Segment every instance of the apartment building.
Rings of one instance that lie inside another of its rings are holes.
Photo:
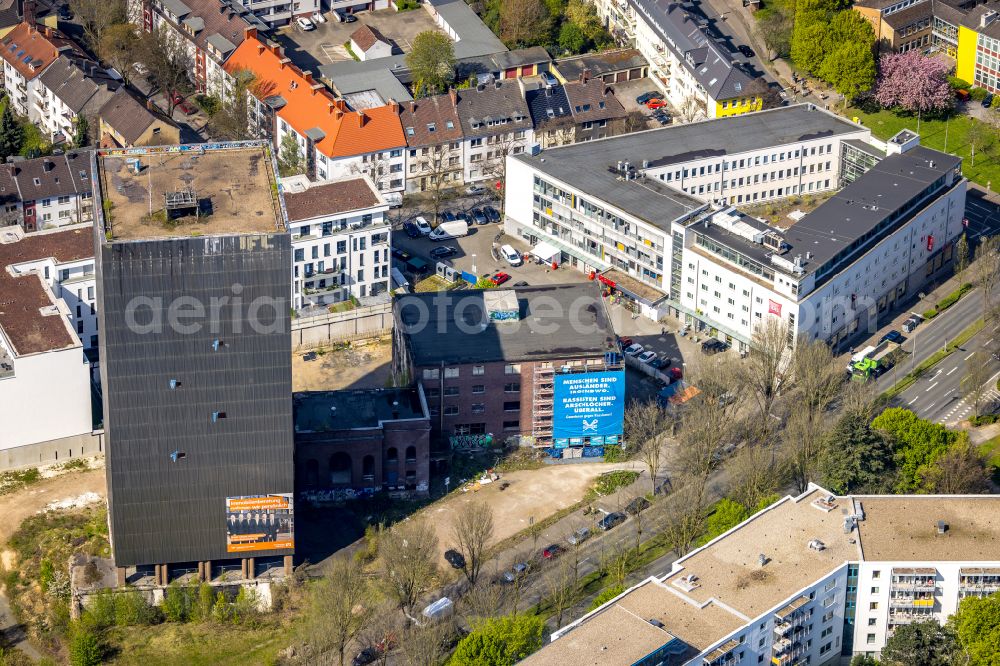
[[[652,304],[666,293],[680,301],[680,275],[672,276],[671,267],[680,263],[684,234],[675,235],[673,225],[696,217],[710,205],[739,204],[778,199],[798,193],[827,191],[838,187],[840,144],[846,140],[868,138],[869,130],[810,106],[800,105],[753,114],[640,132],[511,158],[507,163],[506,230],[534,245],[542,241],[559,250],[558,260],[591,274],[616,269],[615,284],[630,293],[651,288],[649,295],[632,294],[643,314],[657,319],[664,313]]]
[[[75,44],[57,31],[47,26],[38,26],[29,20],[19,24],[0,40],[0,56],[4,61],[4,87],[9,103],[17,114],[26,117],[38,117],[38,109],[32,109],[33,101],[39,97],[40,76],[62,54],[70,54],[80,57],[84,57]]]
[[[564,433],[563,399],[571,394],[572,379],[596,382],[593,390],[624,390],[623,362],[615,343],[615,334],[597,286],[591,283],[488,290],[465,290],[446,294],[418,293],[401,295],[394,298],[393,376],[420,385],[427,400],[433,437],[447,441],[452,449],[480,448],[490,442],[510,440],[537,447],[553,447],[564,455],[583,455],[583,448],[597,448],[616,442],[621,434],[621,414],[608,413],[607,431],[581,429],[579,421],[565,427],[575,433]],[[594,396],[585,391],[573,397],[590,400]],[[613,394],[609,406],[616,407]],[[597,420],[598,410],[590,413]]]
[[[464,181],[473,182],[489,179],[503,180],[507,156],[521,154],[533,140],[533,128],[531,116],[518,80],[505,80],[496,79],[480,83],[474,88],[457,91],[457,109],[463,132],[463,147]]]
[[[326,499],[348,499],[384,490],[396,497],[426,497],[429,491],[430,471],[430,419],[420,385],[413,388],[401,388],[302,392],[294,394],[296,477],[303,495]]]
[[[295,533],[290,315],[291,248],[273,154],[265,141],[96,151],[94,158],[99,195],[106,204],[96,210],[94,229],[100,325],[101,380],[103,395],[110,536],[119,587],[152,573],[157,586],[167,585],[178,563],[185,574],[195,562],[200,580],[212,580],[218,572],[240,566],[244,580],[271,568],[291,570]],[[257,526],[266,518],[271,529],[248,529],[248,518]],[[149,225],[150,205],[155,217],[172,223]]]
[[[387,216],[388,206],[368,177],[362,176],[311,184],[303,175],[281,181],[292,244],[292,307],[299,309],[320,307],[352,299],[364,299],[388,293],[391,281],[390,266],[391,225]]]
[[[99,127],[99,112],[104,105],[123,84],[120,79],[113,77],[97,63],[91,60],[59,56],[41,75],[29,108],[29,119],[38,126],[53,144],[76,143],[78,138],[83,138],[83,145],[89,145]],[[78,137],[81,122],[87,123],[82,137]]]
[[[0,227],[0,404],[5,405],[3,426],[0,430],[0,469],[47,463],[99,452],[101,441],[92,437],[93,423],[91,408],[91,359],[80,340],[90,340],[82,323],[91,319],[93,310],[88,308],[94,297],[93,239],[89,227],[25,234],[18,226]],[[37,409],[40,404],[54,407],[53,418],[43,417]]]
[[[463,153],[463,136],[460,120],[457,112],[458,94],[453,89],[450,93],[408,101],[400,104],[400,121],[404,131],[407,147],[405,163],[406,192],[435,191],[440,188],[456,187],[464,184]]]
[[[576,126],[567,94],[563,85],[549,86],[541,85],[536,88],[526,89],[524,95],[531,117],[535,142],[543,149],[571,144],[575,142]]]
[[[87,151],[71,151],[63,153],[57,151],[53,155],[29,160],[18,157],[10,157],[7,164],[0,165],[0,196],[3,200],[5,223],[19,224],[27,233],[92,221],[93,209],[90,157]]]
[[[605,138],[626,132],[625,118],[627,114],[611,88],[601,79],[593,78],[585,71],[576,80],[567,82],[563,86],[575,124],[575,140],[579,142]]]
[[[551,635],[551,642],[521,663],[531,666],[577,663],[668,664],[680,666],[753,666],[767,662],[777,666],[834,664],[858,654],[877,655],[897,626],[929,617],[943,623],[965,596],[987,594],[1000,589],[1000,530],[987,518],[1000,509],[998,496],[835,496],[812,484],[801,496],[788,496],[677,561],[667,575],[651,577]]]
[[[749,74],[741,63],[709,34],[707,22],[690,13],[682,4],[665,0],[598,0],[598,12],[621,43],[635,47],[648,63],[650,79],[663,91],[668,102],[674,107],[695,118],[712,118],[736,115],[761,110],[763,102],[762,95],[766,86]]]
[[[234,0],[129,0],[130,17],[145,32],[164,30],[185,47],[190,61],[189,77],[197,91],[221,98],[225,97],[227,80],[224,65],[247,37],[268,31],[268,23]],[[310,5],[309,14],[318,7],[317,0],[304,0],[303,4]],[[265,14],[263,18],[270,18],[270,14]]]
[[[300,70],[284,55],[280,46],[260,42],[252,31],[226,63],[226,69],[231,75],[240,70],[250,70],[256,81],[252,115],[253,130],[273,140],[277,151],[288,134],[294,137],[305,166],[305,173],[310,179],[322,181],[362,175],[369,176],[380,192],[398,192],[404,189],[406,143],[399,117],[399,105],[394,102],[378,107],[352,109],[343,99],[335,97],[323,84],[315,80],[311,72]]]
[[[932,26],[934,22],[934,0],[862,0],[854,4],[853,9],[872,24],[880,52],[904,52],[914,49],[926,49],[933,44]]]

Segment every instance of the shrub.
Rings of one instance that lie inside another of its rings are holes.
[[[599,478],[595,485],[595,491],[600,495],[604,496],[609,495],[621,488],[633,484],[640,474],[634,471],[613,471]]]
[[[970,99],[977,101],[982,101],[986,96],[989,92],[984,88],[978,87],[974,87],[970,89]]]
[[[39,574],[39,583],[42,591],[47,592],[54,578],[55,572],[54,567],[51,561],[46,559],[40,563]]]
[[[395,0],[395,4],[398,11],[406,11],[418,8],[420,4],[415,0]]]
[[[949,86],[954,90],[968,90],[972,87],[970,83],[960,78],[953,76],[948,76],[948,82]]]
[[[256,620],[259,615],[259,595],[255,589],[245,587],[241,587],[235,599],[232,604],[231,618],[234,623],[251,624]]]
[[[995,109],[1000,109],[1000,95],[994,95],[994,96],[991,102],[990,108]]]
[[[166,591],[161,608],[164,615],[167,620],[173,622],[186,622],[191,618],[193,603],[194,605],[194,590],[188,587],[183,587],[176,581],[171,582]]]
[[[545,624],[541,617],[525,615],[509,615],[498,618],[492,618],[476,624],[471,632],[458,643],[456,650],[449,663],[458,666],[472,665],[481,666],[505,666],[522,660],[540,648],[544,641],[543,635]]]
[[[1000,415],[996,414],[989,414],[987,415],[980,415],[971,419],[971,424],[976,427],[984,425],[988,425],[996,423],[1000,420]]]
[[[624,590],[624,586],[613,585],[602,590],[590,604],[588,611],[594,610],[621,594]]]
[[[924,319],[932,319],[937,316],[938,310],[934,308],[924,311],[923,315]]]
[[[628,457],[620,445],[610,445],[604,447],[605,453],[605,462],[610,463],[615,463],[624,462]]]
[[[213,620],[221,623],[228,621],[231,617],[231,609],[225,595],[222,591],[216,592],[216,594],[211,614]]]
[[[143,594],[136,590],[130,590],[125,592],[114,594],[114,614],[116,626],[137,626],[154,624],[159,620],[158,610],[149,604]]]
[[[198,588],[198,596],[195,608],[195,615],[197,619],[204,622],[209,621],[212,617],[214,602],[214,597],[212,587],[206,583],[201,583]]]
[[[78,624],[73,631],[69,651],[69,661],[72,666],[99,666],[103,661],[103,648],[98,638],[90,628]]]
[[[956,302],[969,291],[974,287],[971,283],[964,283],[956,290],[946,296],[938,303],[936,308],[939,312],[945,310]]]

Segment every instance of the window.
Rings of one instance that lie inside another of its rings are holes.
[[[877,621],[876,618],[868,618],[867,625],[870,626],[875,626]]]
[[[873,570],[872,575],[872,579],[879,579],[880,577],[880,570]]]
[[[869,644],[874,644],[875,642],[875,634],[873,633],[868,633],[866,639],[866,643]]]
[[[485,393],[485,385],[473,385],[472,388],[472,393],[475,394],[481,394]]]
[[[875,601],[877,602],[870,602],[869,606],[869,610],[877,610],[879,606],[879,602]]]
[[[435,380],[439,378],[439,369],[424,369],[422,372],[422,378],[425,380]]]
[[[444,395],[447,396],[452,397],[460,395],[460,388],[456,386],[444,387]]]
[[[505,374],[520,374],[521,369],[520,364],[505,364]]]
[[[504,384],[504,393],[520,393],[520,384],[517,382],[512,382]]]
[[[472,372],[473,376],[479,376],[484,375],[485,368],[481,365],[477,365],[473,367]]]
[[[481,414],[485,413],[485,403],[474,403],[471,407],[471,414]]]
[[[445,378],[458,378],[460,375],[460,369],[457,367],[450,368],[445,368],[444,375]]]
[[[504,411],[507,412],[514,412],[520,410],[520,401],[506,401],[503,403]]]
[[[880,587],[874,586],[872,587],[871,588],[871,594],[878,594],[879,592],[879,588]]]
[[[459,411],[458,406],[446,406],[444,409],[444,416],[454,416],[458,415]]]
[[[519,421],[515,420],[504,420],[503,423],[503,430],[519,430],[520,426]]]

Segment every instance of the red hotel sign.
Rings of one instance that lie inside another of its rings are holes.
[[[780,317],[782,307],[780,303],[774,301],[769,299],[768,304],[768,313],[776,315]]]

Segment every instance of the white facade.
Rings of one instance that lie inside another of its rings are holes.
[[[316,154],[317,164],[317,180],[337,180],[347,177],[365,175],[369,177],[380,192],[403,192],[405,185],[405,149],[401,147],[379,152],[340,158],[328,158],[317,150]]]
[[[533,140],[533,131],[530,127],[488,136],[466,137],[462,142],[462,152],[465,182],[474,182],[490,179],[501,180],[504,170],[503,162],[510,156],[522,153]]]
[[[29,119],[35,124],[51,139],[61,133],[66,140],[70,140],[74,135],[75,131],[76,113],[57,96],[43,84],[39,77],[39,83],[33,87],[34,92],[29,109]]]
[[[457,187],[463,185],[463,141],[457,141],[428,146],[410,148],[406,149],[405,170],[405,187],[407,193],[434,190],[437,186],[436,179],[442,179],[442,188]]]
[[[12,105],[13,110],[20,116],[29,117],[33,114],[37,117],[37,110],[32,108],[32,100],[38,98],[39,79],[37,75],[29,82],[9,62],[4,61],[4,86],[9,101]]]

